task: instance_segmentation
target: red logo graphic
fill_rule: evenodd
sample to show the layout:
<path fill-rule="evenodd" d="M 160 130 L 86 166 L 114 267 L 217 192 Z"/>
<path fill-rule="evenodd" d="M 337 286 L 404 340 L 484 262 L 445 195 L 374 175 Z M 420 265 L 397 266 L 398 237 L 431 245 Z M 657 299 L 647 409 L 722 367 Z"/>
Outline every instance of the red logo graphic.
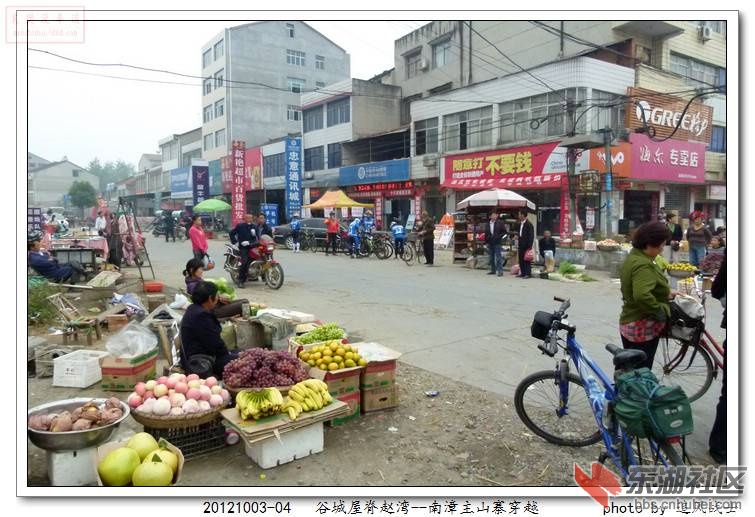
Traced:
<path fill-rule="evenodd" d="M 604 507 L 608 507 L 609 495 L 617 495 L 621 493 L 621 486 L 618 478 L 601 464 L 597 462 L 592 462 L 592 477 L 588 476 L 575 462 L 574 467 L 574 478 L 577 484 L 585 490 L 593 499 Z"/>

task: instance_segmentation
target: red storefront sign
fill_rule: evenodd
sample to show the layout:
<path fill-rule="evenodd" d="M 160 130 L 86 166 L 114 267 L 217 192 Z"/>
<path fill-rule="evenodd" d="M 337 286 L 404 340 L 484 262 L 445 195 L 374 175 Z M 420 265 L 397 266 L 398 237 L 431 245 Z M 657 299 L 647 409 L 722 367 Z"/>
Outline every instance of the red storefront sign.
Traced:
<path fill-rule="evenodd" d="M 645 135 L 633 133 L 629 136 L 632 147 L 632 167 L 631 178 L 636 179 L 675 183 L 688 183 L 703 184 L 705 180 L 705 144 L 671 139 L 659 142 L 652 140 Z"/>
<path fill-rule="evenodd" d="M 403 181 L 399 182 L 392 182 L 371 184 L 357 185 L 348 188 L 350 192 L 371 192 L 369 193 L 394 190 L 411 189 L 413 188 L 413 181 Z"/>
<path fill-rule="evenodd" d="M 458 190 L 471 189 L 479 190 L 490 188 L 560 188 L 565 172 L 544 173 L 544 169 L 557 147 L 556 141 L 550 143 L 448 156 L 444 160 L 444 174 L 441 186 Z"/>
<path fill-rule="evenodd" d="M 568 238 L 570 235 L 570 214 L 569 191 L 565 186 L 561 191 L 560 204 L 560 235 L 562 239 Z"/>
<path fill-rule="evenodd" d="M 232 225 L 235 226 L 242 221 L 245 213 L 246 202 L 245 195 L 245 142 L 234 140 L 232 146 L 232 161 L 233 179 L 231 195 L 232 195 Z"/>

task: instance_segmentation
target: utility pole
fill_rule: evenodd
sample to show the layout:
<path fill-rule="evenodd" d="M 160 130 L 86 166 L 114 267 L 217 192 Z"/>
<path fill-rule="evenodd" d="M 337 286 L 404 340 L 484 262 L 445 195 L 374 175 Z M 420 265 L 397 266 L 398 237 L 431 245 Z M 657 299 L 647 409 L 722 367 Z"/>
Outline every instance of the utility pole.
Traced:
<path fill-rule="evenodd" d="M 612 161 L 611 148 L 612 132 L 610 127 L 606 126 L 604 133 L 605 156 L 606 162 L 606 179 L 605 177 L 607 198 L 606 203 L 606 238 L 610 237 L 612 234 Z"/>
<path fill-rule="evenodd" d="M 576 159 L 577 149 L 571 147 L 567 149 L 567 188 L 569 188 L 569 236 L 573 235 L 576 228 L 576 221 L 577 217 L 576 210 L 576 189 L 572 188 L 576 174 Z M 568 115 L 566 120 L 574 120 L 576 105 L 575 101 L 567 100 L 566 107 Z"/>

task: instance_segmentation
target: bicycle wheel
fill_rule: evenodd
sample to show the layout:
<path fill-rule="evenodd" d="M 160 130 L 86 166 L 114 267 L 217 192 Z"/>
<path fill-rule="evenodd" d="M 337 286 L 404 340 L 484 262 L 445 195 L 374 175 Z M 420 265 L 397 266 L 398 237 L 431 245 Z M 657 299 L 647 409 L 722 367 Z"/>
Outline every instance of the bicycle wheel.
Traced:
<path fill-rule="evenodd" d="M 316 253 L 318 250 L 318 243 L 317 239 L 314 235 L 310 235 L 308 238 L 308 245 L 309 249 L 312 253 Z"/>
<path fill-rule="evenodd" d="M 656 371 L 660 370 L 659 380 L 661 384 L 681 386 L 691 402 L 697 400 L 709 389 L 716 374 L 712 360 L 708 352 L 698 343 L 692 343 L 671 338 L 660 340 L 654 361 Z"/>
<path fill-rule="evenodd" d="M 403 254 L 402 253 L 401 257 L 408 266 L 414 265 L 415 257 L 416 256 L 414 247 L 413 243 L 405 243 Z"/>
<path fill-rule="evenodd" d="M 540 371 L 532 374 L 521 381 L 516 389 L 514 398 L 516 411 L 520 419 L 530 430 L 550 443 L 568 446 L 586 446 L 594 444 L 601 440 L 589 400 L 578 376 L 572 373 L 567 373 L 569 399 L 567 415 L 559 416 L 557 412 L 561 405 L 560 388 L 553 371 Z"/>
<path fill-rule="evenodd" d="M 379 260 L 384 260 L 390 257 L 391 253 L 388 247 L 388 244 L 384 241 L 380 240 L 375 242 L 373 249 L 376 256 Z"/>
<path fill-rule="evenodd" d="M 639 466 L 656 465 L 671 466 L 684 465 L 684 456 L 686 456 L 681 444 L 674 444 L 663 441 L 658 441 L 648 438 L 640 438 L 634 437 L 631 444 L 635 465 Z M 621 447 L 621 459 L 624 466 L 628 469 L 630 465 L 628 452 L 625 447 Z"/>
<path fill-rule="evenodd" d="M 423 265 L 426 264 L 427 260 L 424 253 L 423 243 L 422 243 L 418 241 L 416 244 L 416 249 L 417 259 L 419 263 Z"/>

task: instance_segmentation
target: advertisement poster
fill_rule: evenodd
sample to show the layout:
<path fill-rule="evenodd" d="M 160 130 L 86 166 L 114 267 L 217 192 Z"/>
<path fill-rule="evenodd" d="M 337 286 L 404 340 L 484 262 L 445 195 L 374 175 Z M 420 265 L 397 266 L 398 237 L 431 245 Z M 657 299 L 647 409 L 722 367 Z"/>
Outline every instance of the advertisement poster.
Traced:
<path fill-rule="evenodd" d="M 182 168 L 171 170 L 171 199 L 178 199 L 191 198 L 193 193 L 192 189 L 191 172 L 191 167 L 184 167 Z"/>
<path fill-rule="evenodd" d="M 358 165 L 341 167 L 339 170 L 339 185 L 354 185 L 406 180 L 410 179 L 409 162 L 408 157 L 403 159 L 389 160 Z"/>
<path fill-rule="evenodd" d="M 231 223 L 233 227 L 242 222 L 246 209 L 245 186 L 245 141 L 234 140 L 232 144 L 232 176 L 231 205 L 232 219 Z"/>
<path fill-rule="evenodd" d="M 289 221 L 293 214 L 300 214 L 302 202 L 302 155 L 301 138 L 286 138 L 285 151 L 285 216 Z"/>
<path fill-rule="evenodd" d="M 570 217 L 569 194 L 568 189 L 565 185 L 562 186 L 560 202 L 560 235 L 562 239 L 568 238 L 570 235 Z"/>
<path fill-rule="evenodd" d="M 595 227 L 595 212 L 594 208 L 590 207 L 586 207 L 586 220 L 585 225 L 588 231 L 589 230 L 593 230 Z"/>
<path fill-rule="evenodd" d="M 279 225 L 278 218 L 278 205 L 270 203 L 261 203 L 260 208 L 261 212 L 265 215 L 267 223 L 272 227 Z"/>
<path fill-rule="evenodd" d="M 246 190 L 250 190 L 255 191 L 263 189 L 263 181 L 262 156 L 261 147 L 256 147 L 251 149 L 246 149 L 245 154 L 246 186 Z"/>
<path fill-rule="evenodd" d="M 191 168 L 191 175 L 193 183 L 192 187 L 193 197 L 193 201 L 194 207 L 209 197 L 209 167 L 207 162 L 201 161 L 193 161 Z"/>

